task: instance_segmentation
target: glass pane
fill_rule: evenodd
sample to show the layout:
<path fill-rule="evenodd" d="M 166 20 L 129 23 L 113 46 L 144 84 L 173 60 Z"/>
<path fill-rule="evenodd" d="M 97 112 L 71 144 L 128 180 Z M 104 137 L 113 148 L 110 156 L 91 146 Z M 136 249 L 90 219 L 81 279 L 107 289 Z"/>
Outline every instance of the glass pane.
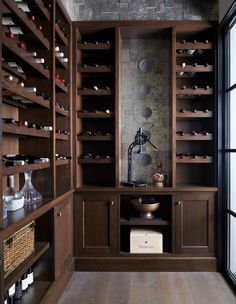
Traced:
<path fill-rule="evenodd" d="M 230 216 L 229 225 L 229 229 L 228 233 L 229 237 L 228 239 L 229 243 L 228 246 L 229 262 L 228 267 L 229 269 L 236 278 L 236 218 L 231 215 Z"/>
<path fill-rule="evenodd" d="M 230 147 L 228 148 L 235 149 L 236 149 L 236 89 L 234 89 L 234 90 L 230 92 L 230 96 L 229 115 L 229 121 L 230 119 L 229 126 L 229 133 Z M 235 69 L 236 71 L 236 68 Z"/>
<path fill-rule="evenodd" d="M 236 82 L 236 55 L 235 57 L 236 51 L 236 23 L 230 30 L 230 86 L 234 85 Z"/>
<path fill-rule="evenodd" d="M 230 153 L 229 160 L 229 164 L 228 162 L 229 168 L 229 173 L 230 182 L 229 180 L 230 191 L 229 204 L 228 208 L 233 211 L 236 212 L 236 153 Z"/>

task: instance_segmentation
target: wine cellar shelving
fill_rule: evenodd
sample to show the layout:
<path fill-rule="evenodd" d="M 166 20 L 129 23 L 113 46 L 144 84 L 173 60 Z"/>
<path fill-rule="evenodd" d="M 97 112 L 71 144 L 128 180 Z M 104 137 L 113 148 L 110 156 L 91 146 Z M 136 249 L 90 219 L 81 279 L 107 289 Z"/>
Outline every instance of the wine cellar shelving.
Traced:
<path fill-rule="evenodd" d="M 33 220 L 35 221 L 35 249 L 20 265 L 7 275 L 4 270 L 4 261 L 6 252 L 1 252 L 1 274 L 3 278 L 1 288 L 1 303 L 5 301 L 5 296 L 10 297 L 9 288 L 25 274 L 29 268 L 33 267 L 35 275 L 35 281 L 16 303 L 39 303 L 47 296 L 55 281 L 55 269 L 58 258 L 54 247 L 59 246 L 54 237 L 55 232 L 53 226 L 59 219 L 54 215 L 62 202 L 66 200 L 69 209 L 71 202 L 68 198 L 71 194 L 72 184 L 72 124 L 71 109 L 72 105 L 71 94 L 71 22 L 61 2 L 56 0 L 48 1 L 39 0 L 22 2 L 13 0 L 7 1 L 3 0 L 1 4 L 1 18 L 2 22 L 1 43 L 2 64 L 1 69 L 1 111 L 2 125 L 1 130 L 2 138 L 1 153 L 2 165 L 0 170 L 1 180 L 1 198 L 7 185 L 8 176 L 14 176 L 16 189 L 21 190 L 24 184 L 24 172 L 32 172 L 32 184 L 43 197 L 41 203 L 30 205 L 25 204 L 22 208 L 12 212 L 7 211 L 7 217 L 2 219 L 3 201 L 1 205 L 1 242 Z M 68 229 L 68 243 L 65 248 L 71 248 L 71 240 Z M 71 251 L 65 254 L 67 258 L 72 255 Z M 62 213 L 61 218 L 66 221 L 68 220 Z M 62 171 L 65 179 L 61 180 Z"/>
<path fill-rule="evenodd" d="M 115 108 L 115 30 L 111 28 L 92 33 L 81 32 L 77 34 L 76 46 L 77 48 L 77 80 L 76 84 L 77 92 L 77 131 L 77 154 L 78 160 L 77 173 L 81 178 L 78 186 L 82 185 L 95 186 L 115 186 L 115 166 L 114 162 L 115 156 L 115 118 L 114 114 Z M 94 173 L 92 179 L 88 173 L 91 169 Z"/>

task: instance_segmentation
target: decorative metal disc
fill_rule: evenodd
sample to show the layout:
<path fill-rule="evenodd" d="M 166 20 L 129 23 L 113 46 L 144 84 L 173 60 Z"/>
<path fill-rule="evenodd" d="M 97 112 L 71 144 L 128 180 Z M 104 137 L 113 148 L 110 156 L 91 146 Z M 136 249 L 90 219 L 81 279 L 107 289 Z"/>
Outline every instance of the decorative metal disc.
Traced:
<path fill-rule="evenodd" d="M 145 167 L 151 164 L 152 159 L 150 155 L 146 153 L 145 154 L 141 154 L 139 158 L 139 162 L 142 167 Z"/>
<path fill-rule="evenodd" d="M 140 60 L 138 64 L 138 66 L 139 70 L 145 73 L 151 70 L 151 62 L 148 58 L 144 58 Z"/>
<path fill-rule="evenodd" d="M 141 84 L 140 91 L 143 95 L 148 95 L 150 93 L 151 89 L 149 85 L 145 84 L 143 84 L 142 86 Z"/>
<path fill-rule="evenodd" d="M 148 107 L 144 107 L 146 108 L 143 108 L 142 112 L 142 116 L 146 118 L 148 118 L 152 116 L 152 110 Z"/>

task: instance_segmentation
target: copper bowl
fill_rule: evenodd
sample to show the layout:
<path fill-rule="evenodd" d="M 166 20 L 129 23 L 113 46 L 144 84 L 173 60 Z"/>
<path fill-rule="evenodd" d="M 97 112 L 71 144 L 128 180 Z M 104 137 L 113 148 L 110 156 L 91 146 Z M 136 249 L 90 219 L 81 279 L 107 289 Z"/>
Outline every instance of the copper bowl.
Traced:
<path fill-rule="evenodd" d="M 146 219 L 151 219 L 155 217 L 155 216 L 152 212 L 156 211 L 159 207 L 160 203 L 156 199 L 152 197 L 146 197 L 148 198 L 143 197 L 139 197 L 131 200 L 131 203 L 136 211 L 140 213 L 140 217 L 142 217 Z"/>

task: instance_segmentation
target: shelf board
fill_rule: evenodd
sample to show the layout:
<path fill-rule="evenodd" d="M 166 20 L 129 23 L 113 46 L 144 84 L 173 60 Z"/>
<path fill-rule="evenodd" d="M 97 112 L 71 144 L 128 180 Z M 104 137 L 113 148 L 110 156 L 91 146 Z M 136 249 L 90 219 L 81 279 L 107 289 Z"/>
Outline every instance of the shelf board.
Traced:
<path fill-rule="evenodd" d="M 78 160 L 79 163 L 82 164 L 110 164 L 114 162 L 114 161 L 113 157 L 111 157 L 107 159 L 105 158 L 104 160 L 103 158 L 99 159 L 83 159 L 79 157 Z"/>
<path fill-rule="evenodd" d="M 79 110 L 77 113 L 77 117 L 80 118 L 96 118 L 94 119 L 101 118 L 110 118 L 114 117 L 114 113 L 112 112 L 108 113 L 102 112 L 96 112 L 98 113 L 92 112 L 79 112 Z"/>
<path fill-rule="evenodd" d="M 49 42 L 47 38 L 45 38 L 42 32 L 37 30 L 36 26 L 33 21 L 29 20 L 30 19 L 26 17 L 28 16 L 22 11 L 24 10 L 19 9 L 15 1 L 13 0 L 5 0 L 4 2 L 10 9 L 21 21 L 24 25 L 33 35 L 38 41 L 40 41 L 43 46 L 48 50 L 49 50 Z M 28 35 L 27 33 L 26 36 Z"/>
<path fill-rule="evenodd" d="M 10 167 L 3 167 L 2 170 L 2 174 L 6 176 L 7 175 L 16 174 L 21 173 L 25 171 L 32 171 L 45 169 L 50 167 L 50 162 L 46 162 L 48 163 L 34 164 L 27 164 L 22 166 Z"/>
<path fill-rule="evenodd" d="M 26 272 L 30 266 L 31 266 L 47 251 L 50 246 L 48 242 L 36 242 L 35 245 L 35 249 L 33 253 L 14 270 L 5 278 L 4 283 L 4 290 L 5 292 L 20 278 L 22 274 Z"/>
<path fill-rule="evenodd" d="M 57 167 L 67 165 L 69 164 L 69 160 L 67 159 L 65 160 L 56 160 L 56 162 L 55 162 Z"/>
<path fill-rule="evenodd" d="M 182 43 L 180 42 L 176 42 L 176 49 L 204 49 L 204 50 L 207 49 L 213 49 L 213 43 L 209 42 L 208 43 L 200 42 L 195 43 L 191 42 Z"/>
<path fill-rule="evenodd" d="M 77 94 L 80 95 L 111 95 L 112 93 L 112 91 L 111 90 L 99 89 L 100 90 L 88 89 L 85 90 L 81 89 L 77 89 Z"/>
<path fill-rule="evenodd" d="M 38 130 L 31 128 L 30 128 L 23 126 L 20 127 L 12 124 L 3 124 L 2 127 L 2 132 L 4 133 L 16 135 L 21 135 L 28 136 L 45 138 L 49 138 L 50 136 L 50 132 L 48 131 Z"/>
<path fill-rule="evenodd" d="M 55 84 L 56 82 L 56 87 L 58 88 L 65 93 L 68 94 L 68 87 L 61 84 L 59 80 L 56 79 Z"/>
<path fill-rule="evenodd" d="M 81 141 L 109 141 L 113 140 L 113 136 L 111 135 L 104 135 L 94 136 L 90 135 L 92 136 L 77 135 L 77 139 Z"/>
<path fill-rule="evenodd" d="M 125 257 L 126 256 L 130 257 L 132 256 L 139 257 L 137 256 L 144 257 L 151 257 L 155 256 L 156 257 L 169 257 L 174 255 L 168 252 L 158 253 L 131 253 L 127 251 L 120 251 L 120 254 Z"/>
<path fill-rule="evenodd" d="M 176 68 L 176 72 L 212 72 L 214 71 L 213 66 L 214 65 L 207 65 L 209 66 L 201 65 L 194 66 L 190 65 L 186 65 L 185 67 L 183 67 L 179 65 L 177 65 Z"/>
<path fill-rule="evenodd" d="M 58 36 L 63 44 L 66 46 L 68 46 L 68 38 L 64 35 L 63 30 L 62 32 L 58 24 L 56 22 L 55 24 L 55 31 Z"/>
<path fill-rule="evenodd" d="M 87 67 L 79 66 L 77 68 L 77 72 L 84 73 L 108 73 L 112 72 L 112 68 L 113 67 L 104 65 L 100 65 L 97 67 L 88 65 Z"/>
<path fill-rule="evenodd" d="M 140 217 L 140 220 L 127 220 L 126 218 L 122 218 L 121 216 L 120 221 L 120 225 L 133 226 L 138 226 L 142 225 L 143 226 L 148 225 L 155 226 L 163 226 L 170 225 L 170 222 L 165 220 L 161 219 L 157 221 L 158 220 L 151 220 L 153 219 L 147 220 L 142 220 Z"/>
<path fill-rule="evenodd" d="M 56 139 L 59 140 L 63 140 L 65 141 L 69 140 L 69 135 L 62 134 L 60 133 L 56 133 Z"/>
<path fill-rule="evenodd" d="M 48 10 L 44 5 L 42 1 L 43 0 L 34 0 L 34 2 L 37 6 L 38 8 L 47 20 L 50 21 L 50 14 Z"/>
<path fill-rule="evenodd" d="M 61 61 L 60 58 L 59 58 L 56 56 L 55 55 L 56 63 L 57 63 L 66 70 L 68 70 L 68 63 Z"/>
<path fill-rule="evenodd" d="M 176 140 L 183 141 L 208 141 L 213 140 L 213 135 L 211 134 L 205 135 L 199 134 L 201 135 L 194 135 L 190 134 L 180 135 L 176 134 Z"/>
<path fill-rule="evenodd" d="M 16 300 L 15 299 L 14 304 L 26 304 L 33 303 L 31 304 L 41 303 L 41 299 L 43 299 L 47 290 L 49 290 L 51 285 L 54 283 L 50 281 L 34 281 L 33 285 L 28 288 L 27 291 L 28 292 L 24 292 L 22 297 L 20 300 Z"/>
<path fill-rule="evenodd" d="M 207 89 L 201 88 L 195 89 L 191 89 L 188 88 L 184 89 L 177 89 L 176 92 L 177 95 L 213 95 L 214 91 L 213 93 L 213 88 Z"/>
<path fill-rule="evenodd" d="M 176 118 L 179 119 L 190 119 L 207 118 L 212 118 L 213 116 L 213 111 L 203 112 L 205 111 L 199 111 L 195 112 L 189 111 L 187 111 L 183 113 L 181 112 L 176 112 Z"/>
<path fill-rule="evenodd" d="M 17 70 L 17 68 L 10 67 L 7 63 L 8 62 L 2 61 L 2 67 L 3 69 L 8 71 L 11 75 L 12 74 L 17 77 L 22 79 L 26 80 L 26 74 L 24 73 L 19 73 Z"/>
<path fill-rule="evenodd" d="M 17 42 L 16 40 L 7 38 L 7 37 L 2 36 L 2 42 L 3 46 L 10 50 L 13 54 L 20 58 L 21 61 L 30 66 L 35 70 L 40 73 L 40 74 L 48 79 L 50 78 L 49 71 L 45 69 L 44 68 L 42 64 L 36 63 L 34 57 L 30 56 L 28 52 L 25 50 L 18 47 Z"/>
<path fill-rule="evenodd" d="M 179 164 L 183 163 L 186 164 L 199 163 L 197 164 L 204 163 L 202 164 L 207 163 L 213 163 L 213 158 L 214 157 L 210 156 L 206 158 L 199 156 L 197 158 L 193 158 L 188 156 L 184 156 L 183 158 L 179 157 L 176 157 L 176 163 Z"/>
<path fill-rule="evenodd" d="M 69 115 L 69 111 L 63 109 L 58 106 L 56 106 L 55 109 L 56 109 L 56 113 L 66 117 L 70 116 Z"/>
<path fill-rule="evenodd" d="M 97 44 L 89 42 L 85 44 L 81 43 L 77 43 L 77 49 L 84 50 L 112 50 L 112 46 L 111 44 L 107 44 L 102 42 L 100 42 Z"/>

